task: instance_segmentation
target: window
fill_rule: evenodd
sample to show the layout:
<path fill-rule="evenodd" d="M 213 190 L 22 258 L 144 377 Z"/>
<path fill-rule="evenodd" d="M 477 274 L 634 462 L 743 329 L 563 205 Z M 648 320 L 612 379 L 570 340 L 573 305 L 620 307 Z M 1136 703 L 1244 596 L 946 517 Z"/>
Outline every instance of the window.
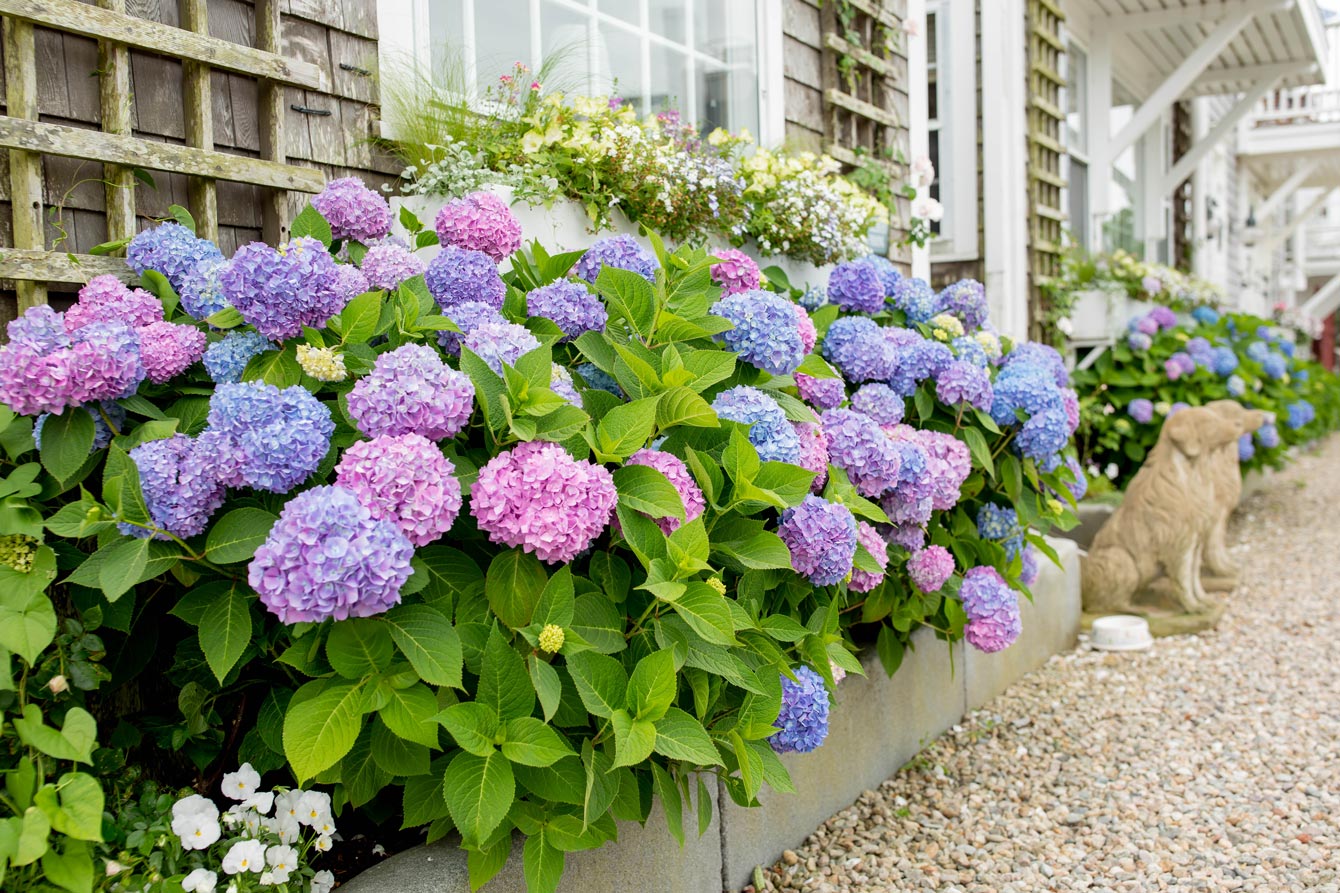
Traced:
<path fill-rule="evenodd" d="M 718 126 L 736 130 L 746 128 L 762 140 L 780 140 L 772 106 L 780 102 L 780 88 L 772 104 L 765 62 L 774 62 L 770 30 L 781 28 L 774 0 L 379 0 L 383 50 L 407 52 L 421 64 L 431 64 L 435 71 L 446 60 L 458 61 L 466 88 L 475 96 L 520 61 L 537 70 L 550 58 L 549 86 L 567 92 L 618 95 L 643 114 L 673 107 L 702 126 L 705 133 Z"/>
<path fill-rule="evenodd" d="M 1067 49 L 1066 123 L 1065 127 L 1067 175 L 1067 205 L 1068 222 L 1072 242 L 1087 249 L 1089 245 L 1090 208 L 1088 190 L 1089 157 L 1088 152 L 1089 115 L 1087 88 L 1087 55 L 1072 42 Z"/>
<path fill-rule="evenodd" d="M 974 0 L 928 0 L 926 8 L 927 98 L 929 153 L 937 171 L 929 193 L 944 205 L 944 219 L 932 228 L 938 237 L 931 245 L 931 259 L 937 263 L 978 258 L 978 173 L 976 69 L 976 26 Z"/>

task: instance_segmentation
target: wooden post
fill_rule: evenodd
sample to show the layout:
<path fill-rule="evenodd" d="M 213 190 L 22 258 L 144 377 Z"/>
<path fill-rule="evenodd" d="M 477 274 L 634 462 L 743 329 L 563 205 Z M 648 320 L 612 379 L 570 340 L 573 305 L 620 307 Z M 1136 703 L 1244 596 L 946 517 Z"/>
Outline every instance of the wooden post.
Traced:
<path fill-rule="evenodd" d="M 263 78 L 259 81 L 258 102 L 258 115 L 261 158 L 279 163 L 286 162 L 284 84 Z M 289 219 L 286 191 L 274 189 L 262 189 L 262 220 L 263 238 L 267 243 L 275 245 L 287 240 L 289 233 Z M 274 53 L 281 52 L 280 0 L 256 0 L 255 12 L 256 32 L 256 48 Z"/>
<path fill-rule="evenodd" d="M 125 45 L 109 40 L 98 40 L 100 78 L 99 88 L 102 128 L 104 132 L 131 135 L 132 125 L 129 50 Z M 136 231 L 134 191 L 135 180 L 131 168 L 107 163 L 104 167 L 106 186 L 106 214 L 109 242 L 133 237 Z M 97 0 L 99 7 L 118 13 L 125 13 L 125 0 Z"/>
<path fill-rule="evenodd" d="M 14 248 L 43 251 L 45 244 L 42 199 L 41 155 L 31 151 L 10 150 L 9 157 Z M 3 22 L 3 43 L 6 86 L 7 116 L 35 120 L 38 118 L 34 28 L 31 23 L 5 18 Z M 46 303 L 47 293 L 45 283 L 19 280 L 16 284 L 19 314 L 36 305 Z"/>
<path fill-rule="evenodd" d="M 184 82 L 183 87 L 186 141 L 189 146 L 208 151 L 214 150 L 210 65 L 195 61 L 183 61 Z M 218 215 L 216 182 L 210 178 L 192 177 L 189 181 L 189 197 L 199 236 L 215 242 L 218 238 Z M 183 28 L 201 35 L 209 35 L 207 0 L 179 0 Z"/>

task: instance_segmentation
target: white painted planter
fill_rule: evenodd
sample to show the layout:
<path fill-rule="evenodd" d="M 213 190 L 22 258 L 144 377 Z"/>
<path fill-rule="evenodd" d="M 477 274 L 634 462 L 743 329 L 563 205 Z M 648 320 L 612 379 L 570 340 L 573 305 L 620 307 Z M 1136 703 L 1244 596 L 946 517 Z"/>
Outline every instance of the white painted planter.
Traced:
<path fill-rule="evenodd" d="M 1149 302 L 1132 299 L 1123 291 L 1088 290 L 1080 293 L 1071 312 L 1070 319 L 1073 329 L 1069 336 L 1070 340 L 1077 343 L 1093 343 L 1109 341 L 1123 332 L 1131 319 L 1151 309 L 1155 305 Z"/>
<path fill-rule="evenodd" d="M 629 234 L 650 250 L 650 241 L 638 233 L 640 229 L 616 208 L 612 213 L 614 228 L 597 233 L 592 231 L 590 221 L 583 206 L 578 202 L 562 197 L 555 198 L 550 206 L 514 199 L 512 187 L 493 185 L 485 188 L 508 203 L 521 225 L 523 241 L 537 240 L 551 254 L 585 249 L 600 237 Z M 792 286 L 801 287 L 808 285 L 825 286 L 833 265 L 818 266 L 782 255 L 765 256 L 751 241 L 742 248 L 763 267 L 776 266 L 783 270 Z M 405 239 L 407 234 L 399 224 L 399 211 L 403 206 L 413 212 L 426 227 L 431 230 L 438 212 L 449 200 L 440 196 L 392 196 L 393 234 Z M 420 249 L 419 254 L 426 262 L 440 252 L 436 244 Z"/>
<path fill-rule="evenodd" d="M 693 836 L 696 819 L 685 816 L 686 840 L 682 850 L 668 833 L 659 807 L 655 807 L 646 825 L 620 823 L 618 841 L 596 850 L 570 854 L 559 890 L 563 893 L 623 893 L 632 890 L 684 893 L 739 889 L 750 881 L 754 866 L 774 863 L 785 849 L 796 847 L 823 822 L 898 771 L 924 746 L 969 712 L 984 705 L 1018 679 L 1075 644 L 1081 623 L 1079 550 L 1073 541 L 1051 539 L 1063 563 L 1060 569 L 1044 559 L 1031 601 L 1020 599 L 1023 634 L 1013 646 L 996 654 L 984 654 L 962 644 L 952 650 L 928 629 L 918 630 L 898 672 L 889 679 L 872 651 L 862 655 L 867 677 L 849 676 L 839 685 L 826 743 L 813 753 L 782 756 L 798 793 L 791 795 L 764 790 L 759 808 L 739 808 L 717 784 L 709 787 L 714 819 L 703 836 Z M 451 838 L 400 853 L 345 883 L 343 893 L 463 893 L 469 889 L 465 854 Z M 484 888 L 484 893 L 519 893 L 524 890 L 521 848 L 517 845 L 501 873 Z"/>

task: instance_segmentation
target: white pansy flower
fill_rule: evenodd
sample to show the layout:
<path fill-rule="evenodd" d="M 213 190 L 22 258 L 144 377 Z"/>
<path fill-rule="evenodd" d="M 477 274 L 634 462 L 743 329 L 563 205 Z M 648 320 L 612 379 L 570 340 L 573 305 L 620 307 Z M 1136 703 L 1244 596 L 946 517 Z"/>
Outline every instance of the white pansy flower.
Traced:
<path fill-rule="evenodd" d="M 252 795 L 242 802 L 243 807 L 254 810 L 261 815 L 265 815 L 269 813 L 273 805 L 276 795 L 272 792 L 258 792 Z"/>
<path fill-rule="evenodd" d="M 323 870 L 316 873 L 311 881 L 310 888 L 310 893 L 330 893 L 334 886 L 334 878 L 333 873 L 327 870 Z"/>
<path fill-rule="evenodd" d="M 182 888 L 186 893 L 214 893 L 217 882 L 217 873 L 203 868 L 198 868 L 189 873 L 181 882 Z"/>
<path fill-rule="evenodd" d="M 191 795 L 173 804 L 171 827 L 180 840 L 184 849 L 193 850 L 201 850 L 210 846 L 218 840 L 221 834 L 218 808 L 212 801 L 198 795 Z"/>
<path fill-rule="evenodd" d="M 265 853 L 266 863 L 276 872 L 287 874 L 297 868 L 298 856 L 297 850 L 293 847 L 287 845 L 271 846 Z"/>
<path fill-rule="evenodd" d="M 233 800 L 244 801 L 256 793 L 261 780 L 258 772 L 248 762 L 242 764 L 236 772 L 227 773 L 223 776 L 222 789 L 224 795 Z"/>
<path fill-rule="evenodd" d="M 262 842 L 254 840 L 242 840 L 233 845 L 223 859 L 222 865 L 224 872 L 230 875 L 234 875 L 245 872 L 261 873 L 265 867 L 265 854 L 266 848 Z"/>
<path fill-rule="evenodd" d="M 297 819 L 303 824 L 316 827 L 331 817 L 331 800 L 328 794 L 317 791 L 307 791 L 302 794 L 297 806 Z"/>
<path fill-rule="evenodd" d="M 333 846 L 333 842 L 331 836 L 322 836 L 317 838 L 314 845 L 317 850 L 321 852 L 329 852 Z"/>

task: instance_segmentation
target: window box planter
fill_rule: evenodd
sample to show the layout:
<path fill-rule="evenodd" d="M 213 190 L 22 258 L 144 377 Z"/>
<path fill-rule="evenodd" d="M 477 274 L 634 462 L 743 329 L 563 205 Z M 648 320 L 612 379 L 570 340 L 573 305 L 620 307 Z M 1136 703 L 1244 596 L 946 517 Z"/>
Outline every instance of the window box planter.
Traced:
<path fill-rule="evenodd" d="M 1011 648 L 990 656 L 963 645 L 952 651 L 928 629 L 918 630 L 898 672 L 889 679 L 872 651 L 862 655 L 867 677 L 850 676 L 839 685 L 827 742 L 813 753 L 782 756 L 798 792 L 793 795 L 763 790 L 760 808 L 740 808 L 717 785 L 709 785 L 714 819 L 702 837 L 694 835 L 696 820 L 686 807 L 684 848 L 680 848 L 666 829 L 660 807 L 654 807 L 647 824 L 621 823 L 619 840 L 597 850 L 570 854 L 559 890 L 569 893 L 623 893 L 628 890 L 654 889 L 663 893 L 700 893 L 711 890 L 737 890 L 749 883 L 755 866 L 773 864 L 785 849 L 797 846 L 823 822 L 898 771 L 927 741 L 938 736 L 970 711 L 982 707 L 1018 679 L 1075 643 L 1080 627 L 1080 585 L 1078 547 L 1070 540 L 1050 539 L 1063 561 L 1060 568 L 1044 560 L 1031 602 L 1020 599 L 1024 634 Z M 397 854 L 341 886 L 345 893 L 463 893 L 469 889 L 465 854 L 451 838 Z M 519 844 L 501 873 L 483 889 L 495 893 L 520 893 L 525 890 Z"/>

